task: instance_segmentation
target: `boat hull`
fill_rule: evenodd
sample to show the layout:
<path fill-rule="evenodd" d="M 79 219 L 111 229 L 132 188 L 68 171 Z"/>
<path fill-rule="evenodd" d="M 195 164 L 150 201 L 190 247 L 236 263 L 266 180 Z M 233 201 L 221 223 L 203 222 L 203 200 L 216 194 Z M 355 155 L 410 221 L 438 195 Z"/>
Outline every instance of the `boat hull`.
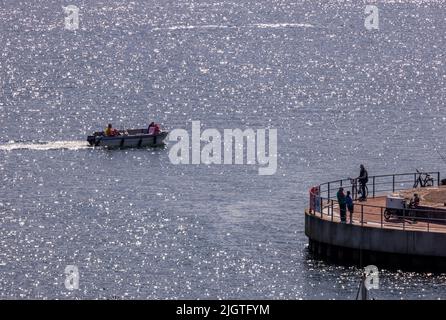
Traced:
<path fill-rule="evenodd" d="M 167 136 L 168 132 L 162 132 L 157 135 L 151 135 L 144 133 L 128 135 L 122 135 L 110 137 L 101 135 L 88 136 L 87 140 L 91 146 L 96 147 L 103 147 L 111 149 L 126 148 L 137 148 L 158 147 L 164 145 L 164 141 Z"/>

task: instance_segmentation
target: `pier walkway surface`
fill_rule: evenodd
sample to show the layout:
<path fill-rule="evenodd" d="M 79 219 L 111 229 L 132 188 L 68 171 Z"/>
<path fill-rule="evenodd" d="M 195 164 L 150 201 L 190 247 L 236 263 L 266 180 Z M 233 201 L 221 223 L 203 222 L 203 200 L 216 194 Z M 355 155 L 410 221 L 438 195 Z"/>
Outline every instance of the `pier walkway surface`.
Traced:
<path fill-rule="evenodd" d="M 350 221 L 350 215 L 347 211 L 347 223 L 367 227 L 410 230 L 415 231 L 440 232 L 446 233 L 446 186 L 440 184 L 440 172 L 419 173 L 421 172 L 385 175 L 370 177 L 368 185 L 368 196 L 366 201 L 354 201 L 354 212 L 352 221 Z M 341 223 L 339 206 L 335 195 L 341 186 L 345 192 L 350 191 L 354 200 L 358 198 L 358 186 L 356 180 L 350 178 L 324 183 L 310 190 L 310 205 L 307 213 L 317 216 L 324 220 Z M 406 205 L 398 210 L 387 208 L 386 200 L 388 196 L 405 199 Z M 408 203 L 416 192 L 421 200 L 418 208 L 408 208 Z M 427 181 L 427 178 L 431 179 L 427 186 L 420 186 L 417 181 Z M 390 217 L 385 214 L 391 212 Z"/>
<path fill-rule="evenodd" d="M 360 225 L 364 227 L 369 227 L 395 229 L 401 229 L 409 231 L 417 231 L 440 232 L 446 233 L 446 207 L 445 212 L 444 220 L 439 218 L 433 219 L 417 218 L 413 218 L 409 209 L 406 210 L 406 214 L 402 213 L 396 216 L 391 216 L 389 220 L 385 219 L 384 214 L 386 203 L 386 196 L 379 196 L 365 201 L 354 201 L 354 211 L 352 224 L 356 225 Z M 338 205 L 336 201 L 333 205 L 333 216 L 331 213 L 331 209 L 330 205 L 324 207 L 323 214 L 319 216 L 322 219 L 341 223 L 340 217 L 340 213 Z M 351 224 L 350 217 L 350 213 L 347 211 L 347 224 Z M 415 189 L 411 192 L 417 192 Z M 446 189 L 442 187 L 445 191 Z"/>

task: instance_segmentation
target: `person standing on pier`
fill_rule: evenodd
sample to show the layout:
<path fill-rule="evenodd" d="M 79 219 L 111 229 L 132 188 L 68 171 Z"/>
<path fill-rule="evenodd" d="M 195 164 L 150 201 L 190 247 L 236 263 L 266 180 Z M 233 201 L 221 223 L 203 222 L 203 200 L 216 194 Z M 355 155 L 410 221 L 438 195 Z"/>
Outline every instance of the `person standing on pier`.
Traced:
<path fill-rule="evenodd" d="M 360 186 L 360 190 L 361 196 L 359 199 L 359 201 L 365 201 L 367 197 L 366 190 L 366 185 L 368 182 L 368 173 L 363 164 L 361 164 L 360 167 L 360 174 L 358 178 L 357 178 L 359 182 Z"/>
<path fill-rule="evenodd" d="M 346 201 L 346 197 L 344 193 L 344 189 L 341 187 L 340 187 L 337 193 L 337 198 L 340 209 L 340 214 L 341 222 L 344 223 L 346 222 L 346 214 L 347 208 Z"/>
<path fill-rule="evenodd" d="M 353 214 L 354 208 L 353 199 L 352 199 L 350 191 L 347 191 L 346 200 L 346 204 L 350 217 L 350 224 L 352 224 L 353 220 Z"/>

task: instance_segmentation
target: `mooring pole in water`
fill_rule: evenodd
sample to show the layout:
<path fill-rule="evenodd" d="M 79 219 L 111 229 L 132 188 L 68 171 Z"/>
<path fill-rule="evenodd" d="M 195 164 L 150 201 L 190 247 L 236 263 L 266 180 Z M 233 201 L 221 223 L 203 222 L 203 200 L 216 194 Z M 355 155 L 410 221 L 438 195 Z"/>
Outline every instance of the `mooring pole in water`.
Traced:
<path fill-rule="evenodd" d="M 365 284 L 366 278 L 365 274 L 363 274 L 362 283 L 361 301 L 362 300 L 368 300 L 368 290 Z"/>
<path fill-rule="evenodd" d="M 366 279 L 366 275 L 367 274 L 363 273 L 361 279 L 358 289 L 358 291 L 356 296 L 356 300 L 368 300 L 368 290 L 365 284 Z"/>

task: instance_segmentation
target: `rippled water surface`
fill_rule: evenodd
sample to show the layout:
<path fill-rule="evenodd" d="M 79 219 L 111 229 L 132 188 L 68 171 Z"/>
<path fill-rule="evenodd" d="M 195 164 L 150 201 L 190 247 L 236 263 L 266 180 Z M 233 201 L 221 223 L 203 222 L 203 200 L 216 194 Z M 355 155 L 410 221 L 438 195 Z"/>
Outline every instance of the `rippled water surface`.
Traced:
<path fill-rule="evenodd" d="M 368 31 L 364 28 L 364 7 L 370 1 L 227 1 L 132 1 L 102 0 L 58 1 L 0 0 L 0 247 L 0 298 L 231 298 L 354 299 L 360 270 L 317 262 L 308 255 L 303 213 L 310 185 L 357 174 L 359 162 L 367 165 L 370 175 L 424 169 L 443 171 L 446 167 L 435 150 L 446 153 L 444 137 L 446 119 L 445 58 L 446 11 L 442 1 L 376 1 L 380 11 L 380 30 Z M 168 159 L 169 145 L 164 149 L 106 151 L 86 147 L 85 135 L 111 122 L 118 128 L 145 127 L 149 119 L 161 122 L 164 128 L 191 128 L 191 120 L 199 120 L 204 128 L 278 128 L 278 172 L 273 176 L 259 176 L 256 165 L 172 165 Z M 446 276 L 383 270 L 379 289 L 372 293 L 376 299 L 446 298 Z M 80 8 L 80 28 L 76 31 L 64 30 L 64 12 L 61 5 L 75 4 Z M 66 265 L 77 265 L 80 272 L 80 290 L 68 291 L 64 285 Z"/>

